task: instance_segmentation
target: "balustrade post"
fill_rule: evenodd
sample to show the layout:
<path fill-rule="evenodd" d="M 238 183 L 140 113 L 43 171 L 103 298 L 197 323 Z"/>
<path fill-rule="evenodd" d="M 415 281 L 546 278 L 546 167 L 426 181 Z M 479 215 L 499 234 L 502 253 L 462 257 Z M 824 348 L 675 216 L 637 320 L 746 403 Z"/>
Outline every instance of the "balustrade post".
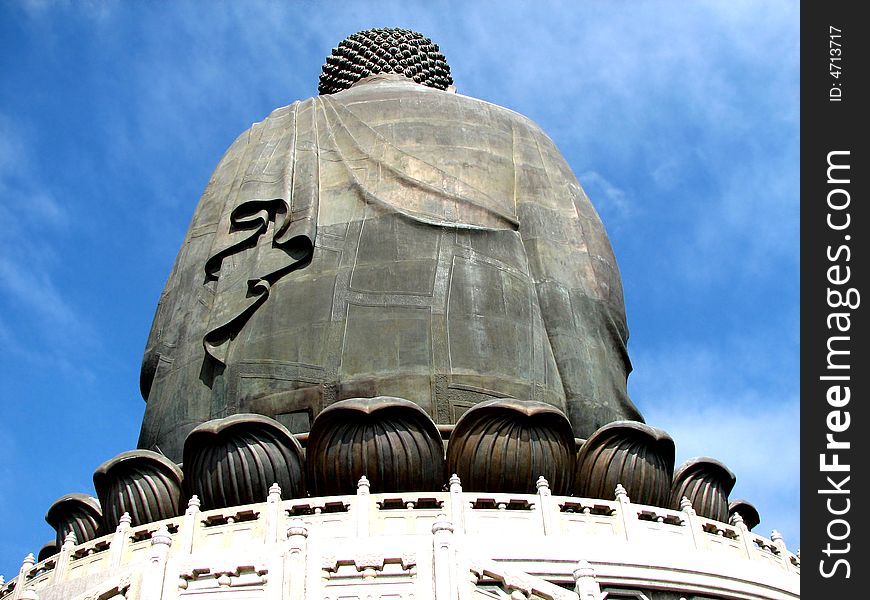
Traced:
<path fill-rule="evenodd" d="M 686 520 L 696 549 L 700 549 L 706 546 L 703 537 L 704 533 L 699 520 L 690 500 L 686 496 L 682 496 L 680 503 L 680 509 L 686 516 Z"/>
<path fill-rule="evenodd" d="M 354 512 L 356 512 L 357 537 L 368 537 L 370 528 L 370 482 L 364 474 L 358 481 L 357 494 L 354 505 Z"/>
<path fill-rule="evenodd" d="M 539 497 L 538 505 L 541 513 L 544 536 L 554 534 L 553 519 L 553 511 L 551 497 L 551 490 L 548 482 L 542 475 L 536 480 L 536 485 Z"/>
<path fill-rule="evenodd" d="M 172 538 L 166 526 L 162 525 L 151 537 L 151 549 L 149 554 L 147 566 L 143 570 L 142 584 L 140 594 L 140 600 L 158 600 L 162 598 L 165 584 L 166 566 L 170 549 L 172 542 Z"/>
<path fill-rule="evenodd" d="M 579 597 L 579 600 L 599 600 L 601 593 L 600 587 L 595 577 L 595 573 L 594 569 L 590 563 L 584 560 L 579 560 L 574 570 L 573 575 L 575 582 L 575 591 Z"/>
<path fill-rule="evenodd" d="M 190 554 L 193 550 L 194 541 L 196 530 L 200 525 L 199 520 L 199 515 L 201 502 L 197 495 L 192 495 L 189 501 L 176 536 L 177 554 Z"/>
<path fill-rule="evenodd" d="M 309 532 L 302 518 L 293 518 L 287 531 L 288 547 L 285 562 L 285 578 L 287 582 L 287 598 L 303 600 L 306 594 L 307 566 L 307 540 Z"/>
<path fill-rule="evenodd" d="M 460 479 L 457 474 L 453 474 L 449 479 L 450 505 L 452 522 L 458 527 L 459 531 L 464 533 L 466 531 L 465 510 L 465 505 L 463 499 L 463 492 Z"/>
<path fill-rule="evenodd" d="M 433 556 L 434 600 L 456 600 L 457 587 L 455 583 L 455 554 L 453 546 L 453 536 L 454 526 L 444 513 L 438 515 L 432 526 L 433 540 Z"/>
<path fill-rule="evenodd" d="M 784 568 L 788 571 L 791 567 L 788 549 L 781 534 L 777 530 L 773 530 L 770 537 L 771 541 L 778 551 L 778 556 Z"/>
<path fill-rule="evenodd" d="M 266 517 L 265 527 L 266 543 L 271 544 L 280 541 L 279 535 L 281 530 L 280 526 L 281 520 L 281 489 L 277 482 L 272 484 L 268 491 Z"/>
<path fill-rule="evenodd" d="M 110 543 L 109 560 L 110 569 L 117 569 L 121 564 L 125 547 L 129 539 L 129 531 L 131 527 L 132 519 L 128 512 L 124 512 L 119 521 Z"/>
<path fill-rule="evenodd" d="M 730 517 L 729 521 L 738 531 L 742 543 L 742 547 L 745 555 L 748 560 L 752 560 L 755 554 L 753 550 L 753 544 L 751 539 L 749 530 L 742 516 L 738 512 L 734 512 Z"/>
<path fill-rule="evenodd" d="M 626 490 L 622 484 L 618 483 L 615 489 L 615 498 L 617 502 L 618 511 L 620 515 L 624 533 L 626 540 L 631 541 L 632 535 L 632 531 L 634 528 L 637 515 L 631 507 L 631 502 Z"/>
<path fill-rule="evenodd" d="M 30 552 L 23 560 L 16 581 L 14 590 L 12 596 L 13 600 L 18 600 L 22 598 L 26 590 L 27 582 L 27 575 L 35 565 L 35 556 Z M 75 537 L 71 531 L 72 539 L 75 540 Z M 64 542 L 64 546 L 66 546 L 66 542 Z"/>
<path fill-rule="evenodd" d="M 56 556 L 56 563 L 52 579 L 52 583 L 59 583 L 65 580 L 66 575 L 71 558 L 72 550 L 77 544 L 77 540 L 74 532 L 70 531 L 65 538 L 63 542 L 60 550 Z"/>

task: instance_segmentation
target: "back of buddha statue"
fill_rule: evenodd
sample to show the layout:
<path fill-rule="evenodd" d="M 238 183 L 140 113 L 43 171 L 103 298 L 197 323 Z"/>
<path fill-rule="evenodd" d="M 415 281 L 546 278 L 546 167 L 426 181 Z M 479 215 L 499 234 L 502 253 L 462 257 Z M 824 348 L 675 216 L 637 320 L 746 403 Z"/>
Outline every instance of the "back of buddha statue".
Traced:
<path fill-rule="evenodd" d="M 452 92 L 448 66 L 432 42 L 412 32 L 384 29 L 354 34 L 334 51 L 323 71 L 321 95 L 280 109 L 239 137 L 221 160 L 201 200 L 158 307 L 143 363 L 142 389 L 147 405 L 139 444 L 179 460 L 185 435 L 203 421 L 236 413 L 259 413 L 276 419 L 295 432 L 307 432 L 315 415 L 339 399 L 395 395 L 415 402 L 439 424 L 453 424 L 470 406 L 495 398 L 545 402 L 567 413 L 576 436 L 584 437 L 608 421 L 641 418 L 626 394 L 628 336 L 618 268 L 601 222 L 558 150 L 536 125 L 512 111 Z"/>

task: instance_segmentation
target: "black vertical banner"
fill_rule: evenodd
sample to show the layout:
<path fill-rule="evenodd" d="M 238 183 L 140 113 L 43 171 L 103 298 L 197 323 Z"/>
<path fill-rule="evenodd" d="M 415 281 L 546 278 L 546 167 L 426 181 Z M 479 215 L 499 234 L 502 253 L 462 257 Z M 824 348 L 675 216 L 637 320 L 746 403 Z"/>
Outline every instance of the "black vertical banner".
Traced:
<path fill-rule="evenodd" d="M 841 1 L 803 3 L 801 18 L 801 541 L 801 592 L 804 597 L 814 599 L 865 597 L 870 572 L 865 561 L 868 555 L 867 518 L 867 489 L 870 484 L 870 417 L 867 409 L 870 374 L 870 334 L 865 316 L 870 304 L 870 291 L 866 287 L 868 263 L 866 238 L 870 236 L 867 183 L 870 173 L 866 150 L 870 105 L 866 91 L 868 22 L 858 14 L 862 3 Z"/>

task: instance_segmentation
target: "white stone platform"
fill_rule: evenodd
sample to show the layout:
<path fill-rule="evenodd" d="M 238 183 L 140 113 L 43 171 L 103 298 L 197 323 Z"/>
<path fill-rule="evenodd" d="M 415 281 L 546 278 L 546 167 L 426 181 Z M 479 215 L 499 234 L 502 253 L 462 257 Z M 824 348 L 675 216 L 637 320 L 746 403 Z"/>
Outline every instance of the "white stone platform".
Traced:
<path fill-rule="evenodd" d="M 452 600 L 496 598 L 689 600 L 717 598 L 782 600 L 799 598 L 800 562 L 775 533 L 770 540 L 750 532 L 740 520 L 727 524 L 699 517 L 687 503 L 681 512 L 631 503 L 620 487 L 613 501 L 553 496 L 544 480 L 538 482 L 538 495 L 464 493 L 457 478 L 452 478 L 449 493 L 370 494 L 364 477 L 356 495 L 284 500 L 275 485 L 265 503 L 201 512 L 195 497 L 182 516 L 134 528 L 124 518 L 115 533 L 79 545 L 70 536 L 58 554 L 35 565 L 30 555 L 16 578 L 0 586 L 0 600 L 181 600 L 377 599 Z"/>

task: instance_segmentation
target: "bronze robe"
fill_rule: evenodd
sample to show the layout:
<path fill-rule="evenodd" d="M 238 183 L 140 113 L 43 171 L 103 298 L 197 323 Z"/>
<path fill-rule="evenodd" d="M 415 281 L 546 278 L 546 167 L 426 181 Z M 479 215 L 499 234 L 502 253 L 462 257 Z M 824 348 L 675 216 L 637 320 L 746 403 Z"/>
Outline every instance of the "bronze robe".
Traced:
<path fill-rule="evenodd" d="M 499 396 L 548 402 L 565 411 L 580 438 L 613 419 L 642 419 L 625 392 L 629 364 L 622 288 L 616 262 L 601 221 L 558 150 L 536 125 L 515 112 L 478 100 L 422 86 L 396 76 L 381 76 L 336 94 L 316 97 L 277 110 L 237 139 L 221 160 L 204 193 L 159 304 L 143 361 L 142 392 L 148 402 L 139 443 L 179 460 L 185 434 L 202 421 L 242 411 L 274 417 L 296 432 L 307 431 L 318 412 L 337 399 L 383 395 L 398 396 L 417 402 L 438 423 L 453 424 L 468 406 Z"/>

